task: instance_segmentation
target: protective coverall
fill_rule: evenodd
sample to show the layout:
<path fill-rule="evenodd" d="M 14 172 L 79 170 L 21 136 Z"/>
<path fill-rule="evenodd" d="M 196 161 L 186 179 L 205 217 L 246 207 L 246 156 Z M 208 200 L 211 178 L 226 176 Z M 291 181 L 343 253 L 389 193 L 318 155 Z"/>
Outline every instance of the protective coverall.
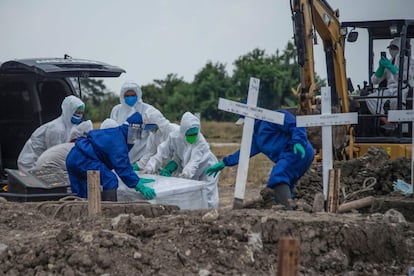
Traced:
<path fill-rule="evenodd" d="M 143 114 L 146 110 L 157 109 L 151 105 L 146 103 L 142 102 L 142 91 L 139 85 L 131 81 L 127 81 L 122 85 L 120 92 L 120 104 L 114 106 L 110 114 L 110 118 L 118 122 L 119 125 L 123 124 L 129 116 L 135 112 L 139 112 L 143 118 Z M 147 132 L 142 132 L 141 137 L 137 141 L 129 153 L 129 157 L 131 162 L 137 162 L 143 155 L 145 151 L 146 143 L 149 133 Z M 135 103 L 127 103 L 125 95 L 128 91 L 134 91 L 137 97 Z"/>
<path fill-rule="evenodd" d="M 280 125 L 260 120 L 255 120 L 250 154 L 250 158 L 260 153 L 262 153 L 275 163 L 272 169 L 267 183 L 267 187 L 275 190 L 275 200 L 284 205 L 290 209 L 288 199 L 292 197 L 294 188 L 298 180 L 309 168 L 314 158 L 314 150 L 307 138 L 306 130 L 304 128 L 296 127 L 296 119 L 290 112 L 283 110 L 277 110 L 276 112 L 285 113 L 284 125 Z M 223 158 L 223 161 L 216 164 L 207 170 L 206 173 L 211 175 L 221 170 L 226 166 L 233 166 L 239 163 L 240 149 L 236 152 Z"/>
<path fill-rule="evenodd" d="M 39 170 L 42 169 L 50 169 L 57 172 L 66 173 L 66 159 L 68 154 L 74 145 L 77 138 L 87 135 L 88 132 L 93 129 L 92 121 L 89 120 L 81 123 L 72 129 L 70 136 L 70 142 L 56 145 L 48 149 L 40 155 L 36 163 L 35 169 Z"/>
<path fill-rule="evenodd" d="M 378 96 L 397 96 L 398 81 L 398 77 L 399 73 L 398 71 L 400 59 L 399 51 L 400 45 L 400 38 L 397 37 L 392 40 L 388 46 L 391 57 L 389 64 L 394 65 L 394 72 L 390 71 L 391 66 L 381 68 L 383 63 L 384 57 L 379 63 L 379 67 L 375 73 L 371 76 L 371 80 L 374 85 L 380 84 L 385 79 L 387 82 L 387 87 L 386 89 L 369 94 L 369 96 L 375 97 Z M 384 103 L 389 100 L 390 102 L 390 109 L 393 110 L 397 109 L 397 98 L 385 98 L 377 99 L 373 99 L 366 99 L 367 106 L 372 114 L 384 114 Z M 404 58 L 404 63 L 403 80 L 407 83 L 407 69 L 409 74 L 408 77 L 408 84 L 413 88 L 414 82 L 414 59 L 410 57 L 410 63 L 408 69 L 408 58 L 406 55 Z M 402 92 L 403 94 L 402 101 L 405 105 L 408 91 L 408 88 L 404 88 L 404 83 Z M 398 50 L 392 50 L 392 48 L 398 48 Z"/>
<path fill-rule="evenodd" d="M 179 176 L 184 178 L 202 181 L 206 182 L 208 208 L 217 208 L 219 199 L 218 190 L 218 178 L 206 175 L 204 172 L 208 167 L 216 163 L 217 159 L 211 151 L 207 142 L 201 133 L 199 133 L 196 141 L 191 145 L 186 139 L 186 132 L 190 129 L 195 127 L 200 129 L 200 120 L 190 112 L 187 112 L 183 114 L 180 125 L 179 130 L 172 132 L 164 142 L 158 147 L 157 152 L 148 162 L 144 170 L 149 173 L 156 173 L 157 171 L 164 162 L 168 160 L 175 160 L 181 170 Z"/>
<path fill-rule="evenodd" d="M 66 97 L 63 101 L 61 106 L 62 112 L 61 116 L 52 121 L 45 124 L 37 128 L 26 142 L 18 158 L 18 169 L 28 171 L 34 168 L 37 160 L 40 155 L 49 148 L 58 144 L 70 142 L 70 134 L 72 130 L 77 124 L 73 124 L 71 120 L 76 110 L 85 106 L 83 102 L 78 98 L 72 95 Z"/>
<path fill-rule="evenodd" d="M 114 197 L 116 197 L 116 190 L 118 187 L 118 181 L 116 175 L 110 170 L 115 170 L 119 177 L 128 187 L 132 188 L 136 187 L 140 179 L 133 170 L 128 157 L 128 152 L 130 147 L 127 143 L 128 133 L 128 124 L 123 124 L 120 126 L 111 128 L 95 130 L 90 131 L 87 136 L 78 138 L 75 145 L 69 153 L 66 161 L 72 192 L 78 196 L 83 198 L 87 198 L 87 170 L 99 170 L 103 194 L 107 191 Z M 142 117 L 137 113 L 135 113 L 127 120 L 129 124 L 142 124 Z M 115 198 L 110 200 L 116 201 Z"/>
<path fill-rule="evenodd" d="M 163 116 L 161 112 L 155 109 L 150 109 L 145 112 L 143 117 L 144 125 L 152 124 L 156 125 L 156 131 L 151 131 L 147 140 L 146 145 L 145 152 L 141 159 L 137 163 L 140 168 L 144 168 L 149 160 L 153 156 L 157 153 L 157 148 L 162 142 L 166 141 L 170 133 L 174 132 L 179 130 L 179 125 L 172 123 L 167 119 Z"/>

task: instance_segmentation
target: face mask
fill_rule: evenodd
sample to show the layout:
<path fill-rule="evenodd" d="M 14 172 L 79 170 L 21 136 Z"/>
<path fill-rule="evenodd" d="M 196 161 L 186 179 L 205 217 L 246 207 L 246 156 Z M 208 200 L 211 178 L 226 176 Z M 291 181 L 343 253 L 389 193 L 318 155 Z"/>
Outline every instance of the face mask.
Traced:
<path fill-rule="evenodd" d="M 82 114 L 78 114 L 74 113 L 71 118 L 71 122 L 72 124 L 76 124 L 76 125 L 80 123 L 82 119 L 83 115 Z"/>
<path fill-rule="evenodd" d="M 189 144 L 194 144 L 197 140 L 198 136 L 197 134 L 195 135 L 187 135 L 185 136 L 186 140 Z"/>
<path fill-rule="evenodd" d="M 190 144 L 194 144 L 197 140 L 199 129 L 200 128 L 194 127 L 189 129 L 188 129 L 185 134 L 186 141 Z"/>
<path fill-rule="evenodd" d="M 395 58 L 399 51 L 400 50 L 394 50 L 390 49 L 389 52 L 392 58 Z"/>
<path fill-rule="evenodd" d="M 125 102 L 128 106 L 133 107 L 137 101 L 138 99 L 138 97 L 136 96 L 127 96 L 123 99 L 125 99 Z"/>

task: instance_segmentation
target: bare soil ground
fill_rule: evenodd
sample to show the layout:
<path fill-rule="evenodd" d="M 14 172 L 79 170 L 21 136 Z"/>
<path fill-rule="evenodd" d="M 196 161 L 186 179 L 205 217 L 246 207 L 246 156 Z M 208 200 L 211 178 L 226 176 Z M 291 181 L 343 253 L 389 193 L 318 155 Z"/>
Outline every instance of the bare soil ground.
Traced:
<path fill-rule="evenodd" d="M 279 240 L 284 237 L 297 238 L 300 242 L 299 275 L 407 275 L 407 269 L 414 266 L 414 228 L 413 199 L 393 191 L 392 184 L 397 179 L 410 181 L 410 165 L 408 160 L 390 161 L 384 151 L 373 149 L 367 156 L 351 161 L 335 163 L 335 167 L 341 168 L 341 203 L 369 196 L 376 197 L 376 203 L 372 206 L 345 214 L 318 212 L 313 209 L 315 195 L 322 193 L 322 176 L 320 164 L 315 164 L 299 182 L 295 191 L 296 197 L 292 202 L 295 207 L 294 211 L 287 211 L 279 206 L 261 205 L 261 201 L 256 201 L 248 208 L 232 210 L 232 205 L 236 168 L 226 168 L 220 177 L 220 208 L 216 210 L 183 211 L 173 206 L 162 206 L 139 203 L 103 203 L 101 216 L 88 218 L 86 203 L 73 201 L 25 203 L 0 202 L 0 275 L 236 275 L 277 275 Z M 258 198 L 260 191 L 265 185 L 268 171 L 272 164 L 258 157 L 248 180 L 245 202 Z M 260 169 L 265 173 L 252 177 Z"/>

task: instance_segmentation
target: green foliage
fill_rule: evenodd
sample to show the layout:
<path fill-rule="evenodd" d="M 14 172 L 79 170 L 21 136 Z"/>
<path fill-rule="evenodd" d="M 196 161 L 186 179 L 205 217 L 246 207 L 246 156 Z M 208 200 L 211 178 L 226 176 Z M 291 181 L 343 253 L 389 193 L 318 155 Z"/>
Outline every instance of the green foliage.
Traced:
<path fill-rule="evenodd" d="M 189 111 L 194 113 L 200 112 L 203 120 L 212 121 L 234 121 L 238 115 L 218 110 L 218 101 L 220 97 L 237 101 L 247 98 L 250 77 L 260 78 L 258 106 L 269 109 L 275 109 L 293 107 L 297 106 L 297 98 L 292 92 L 292 88 L 296 89 L 300 81 L 299 72 L 299 67 L 296 61 L 297 57 L 296 48 L 290 40 L 280 55 L 278 49 L 275 54 L 267 55 L 264 50 L 256 49 L 238 58 L 234 63 L 233 76 L 229 76 L 226 70 L 226 65 L 219 62 L 214 63 L 210 61 L 196 74 L 192 83 L 185 82 L 183 78 L 171 73 L 163 79 L 156 79 L 152 83 L 142 86 L 143 96 L 143 101 L 152 105 L 161 111 L 171 121 L 179 122 L 183 113 Z M 86 117 L 94 121 L 101 121 L 109 117 L 112 107 L 119 103 L 119 97 L 114 95 L 107 90 L 102 80 L 88 79 L 80 79 L 83 94 L 86 105 Z M 325 81 L 316 76 L 318 83 L 324 85 Z"/>

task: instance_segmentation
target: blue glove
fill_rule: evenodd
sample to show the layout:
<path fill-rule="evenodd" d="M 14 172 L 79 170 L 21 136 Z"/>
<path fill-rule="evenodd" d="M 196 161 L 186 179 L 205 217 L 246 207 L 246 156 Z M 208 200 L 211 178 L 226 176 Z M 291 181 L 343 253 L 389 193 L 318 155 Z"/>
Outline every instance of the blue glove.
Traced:
<path fill-rule="evenodd" d="M 394 65 L 392 64 L 390 60 L 389 60 L 385 57 L 381 57 L 380 62 L 379 61 L 380 65 L 381 66 L 388 69 L 392 74 L 396 74 L 398 72 L 398 68 Z"/>
<path fill-rule="evenodd" d="M 143 185 L 146 183 L 154 182 L 155 181 L 154 179 L 146 178 L 140 178 L 138 183 L 135 188 L 135 190 L 139 192 L 147 199 L 153 199 L 156 195 L 156 194 L 153 188 Z"/>
<path fill-rule="evenodd" d="M 218 172 L 222 170 L 225 166 L 224 162 L 221 161 L 213 165 L 206 169 L 205 174 L 207 174 L 209 176 L 213 175 L 215 178 L 218 173 Z"/>
<path fill-rule="evenodd" d="M 411 184 L 409 184 L 404 181 L 400 179 L 397 179 L 399 180 L 393 182 L 393 185 L 394 191 L 399 191 L 403 193 L 405 195 L 411 195 Z"/>
<path fill-rule="evenodd" d="M 301 155 L 302 160 L 305 156 L 305 150 L 303 146 L 299 143 L 295 143 L 293 149 L 295 155 L 296 153 L 297 155 L 298 151 L 302 154 Z"/>
<path fill-rule="evenodd" d="M 164 168 L 160 170 L 160 175 L 170 177 L 173 172 L 178 168 L 178 164 L 174 161 L 172 159 Z"/>
<path fill-rule="evenodd" d="M 138 164 L 137 163 L 133 163 L 135 164 L 132 164 L 133 170 L 136 171 L 140 171 L 140 168 Z"/>

